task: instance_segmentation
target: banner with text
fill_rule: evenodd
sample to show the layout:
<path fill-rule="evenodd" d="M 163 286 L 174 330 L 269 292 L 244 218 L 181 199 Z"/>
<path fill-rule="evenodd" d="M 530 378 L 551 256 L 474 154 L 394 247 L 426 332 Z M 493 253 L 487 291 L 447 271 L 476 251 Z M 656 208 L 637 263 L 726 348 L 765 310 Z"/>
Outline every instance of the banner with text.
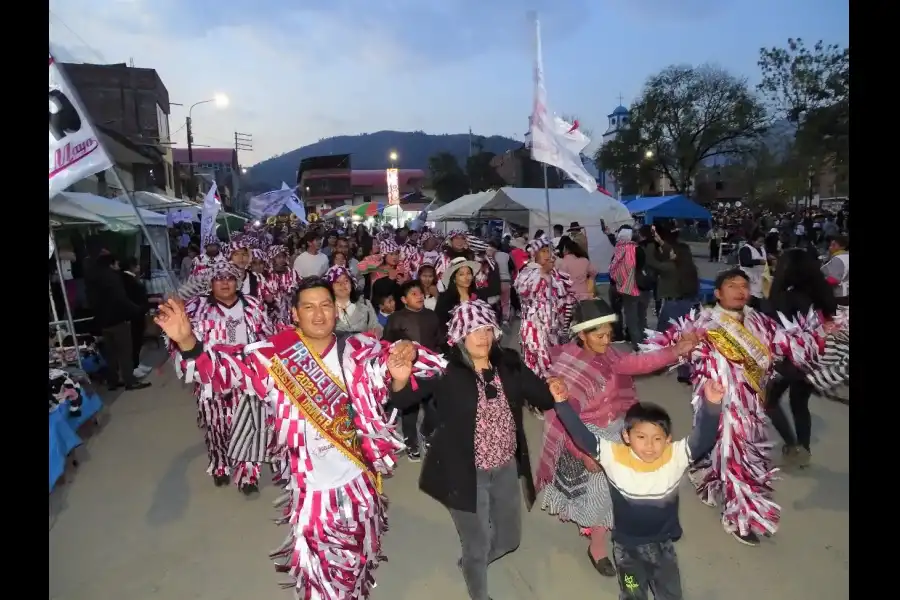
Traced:
<path fill-rule="evenodd" d="M 51 54 L 49 60 L 49 195 L 50 199 L 76 182 L 94 174 L 111 168 L 113 164 L 103 148 L 71 86 L 56 63 Z"/>

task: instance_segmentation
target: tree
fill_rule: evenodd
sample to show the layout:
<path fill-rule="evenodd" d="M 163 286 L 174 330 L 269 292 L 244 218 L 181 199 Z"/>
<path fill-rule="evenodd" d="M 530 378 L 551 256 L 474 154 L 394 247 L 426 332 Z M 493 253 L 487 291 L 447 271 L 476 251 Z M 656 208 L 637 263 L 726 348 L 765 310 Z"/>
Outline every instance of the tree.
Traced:
<path fill-rule="evenodd" d="M 505 182 L 498 174 L 496 169 L 490 163 L 496 156 L 493 152 L 481 151 L 467 158 L 465 172 L 467 177 L 469 188 L 472 193 L 494 189 L 498 189 L 504 186 Z"/>
<path fill-rule="evenodd" d="M 469 192 L 469 184 L 468 177 L 459 164 L 455 156 L 448 152 L 442 152 L 429 157 L 430 186 L 435 190 L 436 200 L 443 203 L 452 201 Z"/>
<path fill-rule="evenodd" d="M 818 41 L 810 50 L 801 39 L 788 39 L 787 48 L 761 48 L 758 64 L 762 72 L 762 80 L 758 88 L 768 101 L 776 115 L 787 120 L 796 126 L 794 149 L 796 159 L 806 163 L 806 169 L 817 172 L 830 167 L 837 173 L 849 175 L 849 49 Z"/>
<path fill-rule="evenodd" d="M 599 167 L 622 175 L 621 182 L 639 186 L 648 175 L 652 179 L 664 174 L 672 183 L 679 194 L 689 190 L 694 176 L 706 160 L 718 156 L 738 156 L 748 152 L 750 147 L 766 130 L 767 118 L 765 109 L 749 89 L 746 82 L 717 67 L 703 65 L 699 67 L 685 66 L 670 66 L 648 80 L 641 95 L 631 108 L 629 127 L 615 140 L 604 145 L 595 156 Z"/>

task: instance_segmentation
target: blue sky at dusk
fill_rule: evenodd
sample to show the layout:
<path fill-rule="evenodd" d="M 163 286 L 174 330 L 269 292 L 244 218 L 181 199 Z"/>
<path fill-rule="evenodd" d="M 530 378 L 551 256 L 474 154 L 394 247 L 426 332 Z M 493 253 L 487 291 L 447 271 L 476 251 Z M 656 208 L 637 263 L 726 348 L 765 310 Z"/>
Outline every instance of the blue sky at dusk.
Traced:
<path fill-rule="evenodd" d="M 599 136 L 621 93 L 627 106 L 638 94 L 647 77 L 670 64 L 714 62 L 756 83 L 759 47 L 785 44 L 788 36 L 848 45 L 849 41 L 849 3 L 845 0 L 502 0 L 214 0 L 51 0 L 50 41 L 59 58 L 84 62 L 134 62 L 135 66 L 157 69 L 174 102 L 190 104 L 225 92 L 232 102 L 224 111 L 207 104 L 194 110 L 195 138 L 198 144 L 229 147 L 234 130 L 253 133 L 255 151 L 242 162 L 254 163 L 325 137 L 390 129 L 444 133 L 473 132 L 522 138 L 531 106 L 531 43 L 526 10 L 537 9 L 542 20 L 545 74 L 550 106 L 559 113 L 574 114 Z M 171 129 L 177 131 L 184 121 L 184 109 L 172 106 Z M 172 137 L 183 143 L 183 129 Z"/>

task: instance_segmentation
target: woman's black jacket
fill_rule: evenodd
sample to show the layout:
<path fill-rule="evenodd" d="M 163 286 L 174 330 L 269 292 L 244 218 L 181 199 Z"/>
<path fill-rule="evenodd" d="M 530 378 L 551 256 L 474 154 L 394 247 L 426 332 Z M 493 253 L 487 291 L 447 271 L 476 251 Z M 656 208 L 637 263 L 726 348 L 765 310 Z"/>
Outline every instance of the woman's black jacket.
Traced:
<path fill-rule="evenodd" d="M 412 406 L 431 394 L 437 414 L 437 425 L 422 467 L 419 485 L 422 491 L 449 508 L 472 513 L 476 512 L 476 473 L 474 443 L 477 403 L 477 386 L 475 373 L 451 351 L 449 365 L 442 376 L 429 379 L 416 379 L 417 389 L 408 384 L 404 389 L 391 395 L 391 404 L 400 410 Z M 523 407 L 527 404 L 542 410 L 554 409 L 555 403 L 546 383 L 526 367 L 515 352 L 495 347 L 490 360 L 498 369 L 504 391 L 515 421 L 517 445 L 516 454 L 519 476 L 524 479 L 524 489 L 528 510 L 533 505 L 536 496 L 523 422 Z"/>

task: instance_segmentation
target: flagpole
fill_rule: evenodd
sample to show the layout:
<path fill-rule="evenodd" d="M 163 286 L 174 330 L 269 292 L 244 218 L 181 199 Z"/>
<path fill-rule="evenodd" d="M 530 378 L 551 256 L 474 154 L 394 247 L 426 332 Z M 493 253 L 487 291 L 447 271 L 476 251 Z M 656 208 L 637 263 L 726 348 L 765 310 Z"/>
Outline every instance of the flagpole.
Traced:
<path fill-rule="evenodd" d="M 553 233 L 552 235 L 553 230 L 551 214 L 551 206 L 548 179 L 548 168 L 546 163 L 542 163 L 543 171 L 544 188 L 545 196 L 545 200 L 548 222 L 548 236 L 552 239 Z"/>

